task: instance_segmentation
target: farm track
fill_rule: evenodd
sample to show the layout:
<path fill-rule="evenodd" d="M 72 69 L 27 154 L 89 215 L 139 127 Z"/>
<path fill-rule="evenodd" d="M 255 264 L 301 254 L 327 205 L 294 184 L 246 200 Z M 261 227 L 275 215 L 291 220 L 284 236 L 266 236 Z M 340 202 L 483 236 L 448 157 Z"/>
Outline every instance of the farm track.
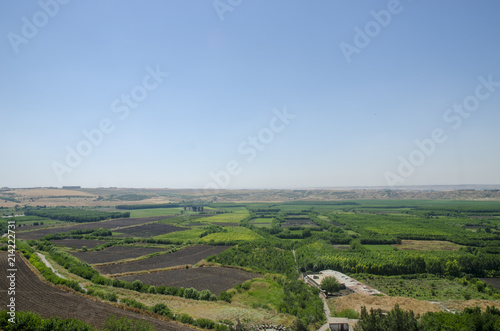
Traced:
<path fill-rule="evenodd" d="M 230 248 L 230 246 L 214 246 L 203 245 L 199 246 L 190 246 L 175 252 L 156 256 L 146 259 L 144 259 L 128 262 L 96 266 L 95 268 L 102 274 L 118 274 L 153 269 L 159 269 L 183 265 L 195 264 L 211 255 L 217 255 Z"/>
<path fill-rule="evenodd" d="M 181 324 L 161 320 L 117 307 L 103 302 L 94 300 L 75 293 L 65 292 L 42 282 L 33 272 L 21 256 L 17 253 L 16 258 L 16 292 L 15 296 L 16 307 L 16 311 L 31 311 L 46 317 L 57 316 L 63 318 L 77 318 L 102 330 L 105 321 L 109 316 L 114 315 L 119 317 L 123 316 L 130 319 L 140 320 L 144 320 L 150 323 L 158 330 L 196 330 Z M 6 277 L 0 277 L 0 303 L 2 307 L 6 307 L 8 300 L 7 291 L 8 285 Z M 0 267 L 3 271 L 7 269 L 7 252 L 0 252 Z"/>
<path fill-rule="evenodd" d="M 96 229 L 100 228 L 112 230 L 119 228 L 134 226 L 157 221 L 172 217 L 172 214 L 167 216 L 159 216 L 143 218 L 125 218 L 109 220 L 97 222 L 78 223 L 78 224 L 61 227 L 54 227 L 31 231 L 25 232 L 17 232 L 17 238 L 25 240 L 38 240 L 49 234 L 64 233 L 74 230 Z"/>

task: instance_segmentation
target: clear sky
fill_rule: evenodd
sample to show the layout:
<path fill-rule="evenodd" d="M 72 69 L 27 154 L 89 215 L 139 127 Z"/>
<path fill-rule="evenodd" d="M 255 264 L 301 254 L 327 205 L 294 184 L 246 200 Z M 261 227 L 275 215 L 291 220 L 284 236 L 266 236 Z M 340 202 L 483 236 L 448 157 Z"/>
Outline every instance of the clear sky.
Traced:
<path fill-rule="evenodd" d="M 19 187 L 77 185 L 86 187 L 267 188 L 456 184 L 500 184 L 500 2 L 495 0 L 473 1 L 432 0 L 370 1 L 332 0 L 303 1 L 291 0 L 223 0 L 211 1 L 161 0 L 151 1 L 51 0 L 31 1 L 1 1 L 0 6 L 0 81 L 1 143 L 0 186 Z"/>

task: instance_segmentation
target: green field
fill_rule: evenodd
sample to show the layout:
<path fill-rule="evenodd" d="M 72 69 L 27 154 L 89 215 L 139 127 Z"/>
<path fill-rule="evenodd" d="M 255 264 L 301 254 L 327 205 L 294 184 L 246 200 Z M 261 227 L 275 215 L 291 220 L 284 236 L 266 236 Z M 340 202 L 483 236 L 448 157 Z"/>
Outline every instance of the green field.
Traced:
<path fill-rule="evenodd" d="M 271 218 L 254 218 L 256 219 L 252 219 L 252 223 L 257 223 L 255 224 L 262 223 L 271 223 L 273 219 Z"/>
<path fill-rule="evenodd" d="M 205 212 L 220 212 L 215 214 L 184 212 L 182 208 L 141 209 L 131 211 L 130 217 L 173 216 L 159 222 L 189 229 L 148 238 L 124 238 L 102 237 L 75 231 L 66 235 L 74 239 L 107 240 L 115 244 L 124 240 L 128 245 L 151 245 L 164 247 L 211 244 L 232 246 L 219 254 L 206 258 L 198 267 L 230 267 L 258 272 L 268 278 L 251 280 L 227 290 L 216 304 L 225 306 L 229 310 L 243 307 L 255 311 L 247 316 L 262 316 L 258 311 L 291 323 L 299 321 L 310 330 L 318 329 L 324 321 L 322 303 L 316 289 L 299 280 L 300 273 L 316 273 L 322 270 L 331 269 L 347 274 L 388 295 L 414 298 L 419 300 L 443 302 L 443 308 L 449 300 L 457 300 L 464 305 L 471 303 L 473 299 L 491 300 L 486 303 L 497 305 L 500 299 L 500 292 L 479 279 L 493 280 L 500 275 L 500 201 L 410 200 L 300 201 L 285 200 L 291 192 L 279 192 L 286 202 L 259 203 L 209 203 Z M 180 305 L 171 310 L 191 314 L 182 308 L 199 302 L 194 296 L 186 296 L 184 277 L 168 289 L 159 287 L 152 290 L 147 286 L 115 283 L 93 276 L 87 265 L 71 261 L 71 257 L 56 252 L 68 252 L 70 248 L 54 248 L 45 242 L 29 243 L 36 249 L 52 256 L 52 263 L 77 266 L 64 271 L 88 276 L 84 281 L 92 286 L 106 284 L 124 286 L 128 291 L 137 287 L 136 292 L 145 302 L 155 295 L 168 295 L 159 298 L 170 305 L 175 301 Z M 19 219 L 18 224 L 31 224 L 42 219 L 33 217 Z M 238 193 L 231 192 L 209 201 L 222 201 Z M 245 316 L 227 315 L 233 323 L 244 320 Z M 182 203 L 197 203 L 199 197 L 189 200 L 187 195 L 182 197 Z M 293 219 L 306 219 L 315 229 L 305 228 L 302 222 Z M 207 282 L 207 289 L 211 284 L 227 281 L 220 277 L 211 283 Z M 45 225 L 61 222 L 43 219 Z M 332 198 L 346 192 L 332 192 Z M 119 291 L 110 285 L 109 291 Z M 197 277 L 196 284 L 204 283 Z M 106 291 L 106 287 L 99 287 L 101 291 Z M 137 272 L 148 272 L 149 268 Z"/>
<path fill-rule="evenodd" d="M 390 296 L 399 296 L 415 298 L 420 300 L 437 301 L 478 299 L 493 300 L 500 300 L 500 295 L 490 287 L 487 286 L 479 292 L 478 287 L 477 280 L 453 279 L 442 278 L 429 275 L 422 275 L 422 277 L 417 277 L 411 278 L 402 276 L 392 277 L 355 275 L 356 278 Z"/>
<path fill-rule="evenodd" d="M 203 219 L 204 222 L 209 223 L 232 223 L 237 224 L 242 220 L 249 216 L 248 211 L 246 212 L 231 213 L 219 214 L 214 216 L 208 217 Z"/>
<path fill-rule="evenodd" d="M 260 228 L 271 228 L 272 226 L 272 224 L 273 218 L 255 218 L 251 220 L 250 223 Z"/>
<path fill-rule="evenodd" d="M 200 239 L 200 235 L 206 230 L 202 229 L 195 228 L 190 230 L 182 231 L 175 232 L 163 235 L 161 235 L 153 237 L 153 238 L 158 239 L 169 239 L 173 240 L 192 241 L 197 241 Z"/>
<path fill-rule="evenodd" d="M 151 217 L 155 216 L 174 215 L 180 215 L 182 210 L 183 212 L 183 208 L 153 208 L 151 209 L 140 209 L 130 210 L 130 218 Z"/>
<path fill-rule="evenodd" d="M 258 234 L 247 228 L 237 226 L 239 227 L 223 227 L 228 232 L 222 232 L 210 234 L 202 238 L 201 238 L 200 242 L 208 243 L 210 242 L 219 243 L 239 241 L 253 241 L 258 239 L 262 239 L 262 236 Z"/>
<path fill-rule="evenodd" d="M 246 286 L 250 285 L 250 288 L 246 291 L 235 291 L 236 293 L 233 297 L 233 301 L 237 303 L 247 305 L 256 308 L 263 308 L 277 310 L 284 297 L 284 292 L 282 287 L 275 281 L 265 278 L 267 279 L 255 279 L 245 282 Z"/>
<path fill-rule="evenodd" d="M 388 251 L 392 251 L 396 249 L 393 246 L 389 245 L 364 245 L 364 247 L 365 247 L 372 251 L 377 251 L 381 252 Z"/>

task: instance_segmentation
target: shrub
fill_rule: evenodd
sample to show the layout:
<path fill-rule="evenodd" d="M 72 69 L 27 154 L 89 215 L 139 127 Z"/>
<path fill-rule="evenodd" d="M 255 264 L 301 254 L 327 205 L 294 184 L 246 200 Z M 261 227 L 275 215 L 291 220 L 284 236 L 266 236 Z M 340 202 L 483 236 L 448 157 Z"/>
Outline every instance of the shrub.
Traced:
<path fill-rule="evenodd" d="M 209 329 L 213 329 L 215 326 L 215 322 L 209 319 L 201 318 L 196 320 L 196 325 L 200 327 L 200 328 Z"/>
<path fill-rule="evenodd" d="M 227 301 L 225 302 L 231 303 L 232 295 L 229 293 L 225 291 L 221 291 L 219 295 L 218 300 Z"/>
<path fill-rule="evenodd" d="M 105 321 L 104 330 L 107 331 L 153 331 L 155 330 L 152 325 L 145 321 L 133 320 L 127 319 L 124 317 L 118 318 L 115 316 L 111 316 Z"/>
<path fill-rule="evenodd" d="M 181 322 L 181 323 L 188 324 L 194 324 L 195 321 L 194 320 L 192 317 L 186 314 L 182 314 L 177 320 Z"/>
<path fill-rule="evenodd" d="M 159 303 L 152 307 L 152 311 L 157 314 L 169 317 L 169 318 L 173 318 L 173 315 L 171 311 L 165 304 L 161 303 Z"/>
<path fill-rule="evenodd" d="M 184 293 L 184 297 L 188 299 L 193 299 L 198 300 L 199 298 L 200 293 L 194 288 L 187 288 L 189 289 L 185 289 Z"/>
<path fill-rule="evenodd" d="M 199 299 L 202 300 L 209 301 L 212 295 L 213 294 L 209 291 L 211 290 L 205 290 L 201 291 L 199 295 Z"/>

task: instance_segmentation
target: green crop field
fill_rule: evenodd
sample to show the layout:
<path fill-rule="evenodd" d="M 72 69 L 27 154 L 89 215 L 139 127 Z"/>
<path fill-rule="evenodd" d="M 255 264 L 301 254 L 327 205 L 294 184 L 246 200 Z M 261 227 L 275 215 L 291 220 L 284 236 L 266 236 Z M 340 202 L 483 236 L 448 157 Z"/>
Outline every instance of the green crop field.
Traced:
<path fill-rule="evenodd" d="M 130 210 L 130 218 L 150 217 L 157 216 L 172 215 L 176 215 L 180 214 L 183 209 L 184 208 L 155 208 L 151 209 L 140 209 Z"/>
<path fill-rule="evenodd" d="M 231 213 L 221 214 L 205 218 L 203 221 L 209 223 L 233 223 L 237 224 L 242 220 L 249 216 L 248 211 L 245 213 L 241 212 L 235 213 Z"/>
<path fill-rule="evenodd" d="M 165 251 L 158 260 L 167 261 L 171 258 L 179 259 L 176 265 L 181 265 L 188 257 L 189 249 L 176 252 L 174 246 L 209 245 L 232 246 L 204 260 L 197 266 L 227 266 L 257 272 L 268 278 L 256 279 L 237 285 L 222 294 L 216 305 L 224 305 L 228 312 L 235 307 L 250 309 L 249 316 L 264 316 L 258 311 L 263 311 L 274 320 L 287 321 L 289 327 L 298 320 L 310 329 L 318 329 L 325 319 L 318 291 L 298 279 L 301 272 L 310 273 L 331 269 L 347 274 L 392 297 L 407 297 L 419 300 L 443 302 L 443 307 L 451 301 L 466 305 L 476 299 L 487 300 L 485 304 L 499 306 L 500 292 L 484 281 L 500 275 L 500 201 L 407 200 L 291 201 L 276 203 L 210 203 L 205 212 L 216 211 L 220 214 L 208 215 L 204 213 L 184 212 L 182 208 L 157 208 L 130 210 L 130 217 L 173 216 L 158 222 L 189 229 L 151 237 L 122 238 L 114 227 L 111 233 L 92 234 L 92 222 L 74 226 L 75 231 L 50 235 L 60 239 L 66 238 L 107 241 L 106 245 L 132 245 L 163 247 L 174 252 Z M 153 303 L 153 295 L 166 295 L 180 299 L 166 301 L 167 305 L 180 304 L 171 311 L 191 314 L 180 300 L 196 302 L 194 290 L 172 286 L 168 288 L 151 288 L 149 284 L 124 284 L 96 276 L 97 271 L 65 254 L 70 248 L 52 247 L 45 241 L 32 243 L 34 249 L 39 250 L 68 275 L 73 274 L 70 279 L 81 276 L 89 283 L 99 286 L 99 297 L 106 298 L 109 293 L 122 293 L 123 286 L 129 291 L 136 291 L 143 302 Z M 62 222 L 32 216 L 18 219 L 18 225 L 27 224 L 27 229 L 37 227 L 29 225 L 42 220 L 46 226 Z M 133 271 L 136 264 L 156 268 L 156 259 L 143 259 L 116 268 L 129 267 Z M 152 230 L 151 235 L 165 232 L 152 232 L 161 226 L 151 224 L 141 228 Z M 239 317 L 227 315 L 234 324 Z M 74 268 L 66 269 L 60 266 L 72 264 Z M 105 277 L 106 266 L 99 266 Z M 5 228 L 7 220 L 0 225 Z M 77 211 L 84 214 L 83 209 Z"/>
<path fill-rule="evenodd" d="M 232 242 L 239 241 L 243 242 L 244 241 L 252 241 L 262 239 L 262 236 L 247 228 L 237 226 L 239 227 L 225 227 L 226 232 L 213 233 L 201 238 L 200 242 L 204 242 L 206 243 L 210 242 L 219 243 Z"/>

